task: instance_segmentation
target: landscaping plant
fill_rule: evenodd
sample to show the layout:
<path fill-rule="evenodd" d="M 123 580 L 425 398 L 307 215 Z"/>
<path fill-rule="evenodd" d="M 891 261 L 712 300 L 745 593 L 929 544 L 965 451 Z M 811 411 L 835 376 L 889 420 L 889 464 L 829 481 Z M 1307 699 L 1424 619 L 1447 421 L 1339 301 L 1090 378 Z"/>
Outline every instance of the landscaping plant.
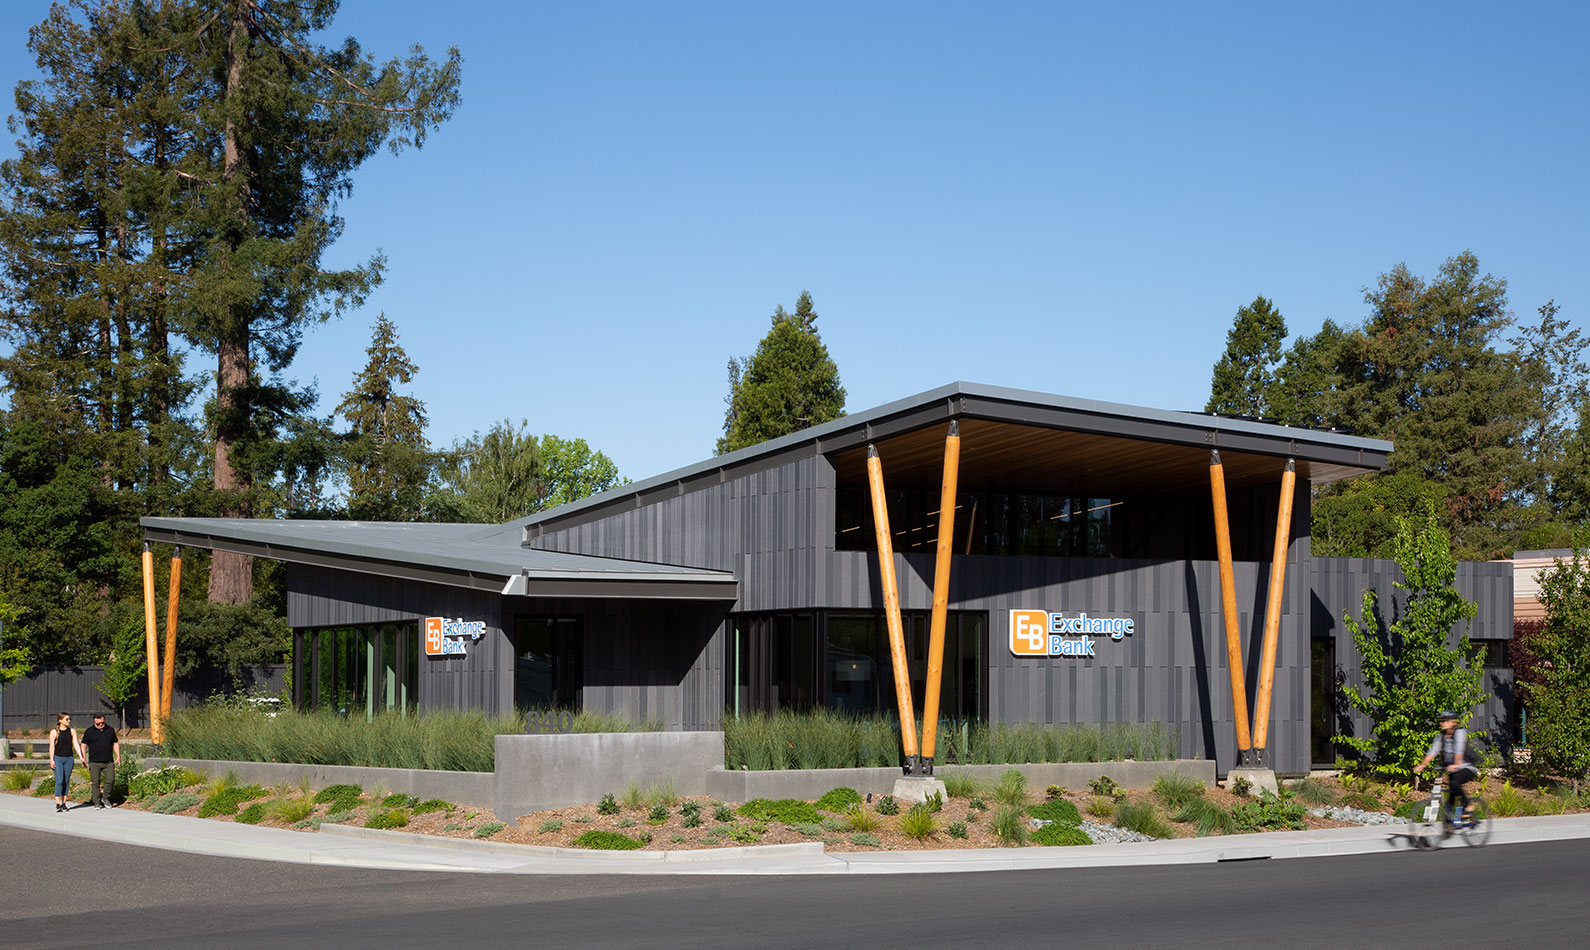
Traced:
<path fill-rule="evenodd" d="M 1205 798 L 1197 798 L 1186 802 L 1171 816 L 1173 821 L 1180 822 L 1195 823 L 1198 836 L 1207 836 L 1213 834 L 1231 834 L 1237 829 L 1237 824 L 1232 812 Z"/>
<path fill-rule="evenodd" d="M 1155 797 L 1169 809 L 1179 809 L 1194 800 L 1202 798 L 1206 789 L 1202 782 L 1183 775 L 1163 775 L 1156 779 L 1152 788 Z"/>
<path fill-rule="evenodd" d="M 1048 846 L 1066 846 L 1089 845 L 1093 843 L 1091 838 L 1077 827 L 1056 822 L 1043 826 L 1032 832 L 1030 839 L 1032 844 Z"/>
<path fill-rule="evenodd" d="M 1034 818 L 1046 821 L 1075 826 L 1081 824 L 1081 816 L 1075 805 L 1066 799 L 1054 799 L 1030 806 L 1027 810 L 1027 814 Z"/>
<path fill-rule="evenodd" d="M 1123 802 L 1116 807 L 1114 818 L 1114 824 L 1119 827 L 1128 829 L 1153 838 L 1164 839 L 1175 837 L 1175 832 L 1165 821 L 1155 806 L 1149 802 L 1135 803 Z"/>
<path fill-rule="evenodd" d="M 824 811 L 835 813 L 843 813 L 852 806 L 863 802 L 863 797 L 852 787 L 838 787 L 829 791 L 817 800 L 816 807 Z"/>
<path fill-rule="evenodd" d="M 880 797 L 875 807 L 876 812 L 881 815 L 892 816 L 899 813 L 900 807 L 896 799 L 890 795 L 885 795 Z"/>
<path fill-rule="evenodd" d="M 502 822 L 493 821 L 482 825 L 475 829 L 472 836 L 479 839 L 489 838 L 502 830 L 507 826 Z"/>
<path fill-rule="evenodd" d="M 1030 829 L 1025 811 L 1020 805 L 1009 805 L 996 810 L 990 819 L 990 830 L 1004 846 L 1018 847 L 1026 844 Z"/>
<path fill-rule="evenodd" d="M 1299 830 L 1305 827 L 1303 820 L 1307 813 L 1306 807 L 1297 802 L 1288 800 L 1265 791 L 1256 799 L 1241 803 L 1232 810 L 1233 819 L 1240 831 Z"/>
<path fill-rule="evenodd" d="M 925 840 L 940 830 L 934 810 L 925 803 L 916 803 L 900 819 L 898 827 L 900 832 L 907 837 L 916 840 Z"/>

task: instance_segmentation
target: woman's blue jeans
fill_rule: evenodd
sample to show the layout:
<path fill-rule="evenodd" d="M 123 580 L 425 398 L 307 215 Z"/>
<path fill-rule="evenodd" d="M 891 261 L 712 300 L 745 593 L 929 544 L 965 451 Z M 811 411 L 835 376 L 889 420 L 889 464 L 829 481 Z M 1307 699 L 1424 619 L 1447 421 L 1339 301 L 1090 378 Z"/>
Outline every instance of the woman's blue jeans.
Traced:
<path fill-rule="evenodd" d="M 55 797 L 64 797 L 67 793 L 75 759 L 70 756 L 63 756 L 55 755 L 52 762 L 55 781 Z"/>

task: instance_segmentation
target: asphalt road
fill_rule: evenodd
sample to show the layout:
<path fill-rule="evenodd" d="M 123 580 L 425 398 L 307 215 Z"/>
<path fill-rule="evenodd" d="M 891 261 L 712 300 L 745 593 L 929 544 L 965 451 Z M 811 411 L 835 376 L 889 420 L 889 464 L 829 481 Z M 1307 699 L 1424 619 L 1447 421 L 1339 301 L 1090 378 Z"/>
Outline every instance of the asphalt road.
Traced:
<path fill-rule="evenodd" d="M 1062 947 L 1414 947 L 1524 944 L 1529 950 L 1590 944 L 1590 841 L 1215 865 L 937 875 L 782 878 L 722 877 L 559 877 L 389 872 L 207 857 L 0 827 L 0 946 L 9 950 L 80 947 L 163 948 L 289 948 L 660 947 L 808 948 L 899 946 L 903 948 Z"/>

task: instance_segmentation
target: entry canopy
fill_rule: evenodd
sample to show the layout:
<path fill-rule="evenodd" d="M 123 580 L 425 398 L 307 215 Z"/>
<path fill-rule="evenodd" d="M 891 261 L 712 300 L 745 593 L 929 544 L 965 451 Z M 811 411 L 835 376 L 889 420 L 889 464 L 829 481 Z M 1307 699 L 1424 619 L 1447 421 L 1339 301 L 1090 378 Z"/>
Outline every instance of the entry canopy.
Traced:
<path fill-rule="evenodd" d="M 1237 488 L 1276 483 L 1288 459 L 1295 459 L 1297 476 L 1316 485 L 1383 470 L 1393 443 L 1341 433 L 1203 413 L 1168 411 L 963 382 L 957 382 L 522 519 L 504 526 L 521 530 L 526 541 L 662 497 L 677 495 L 799 458 L 820 455 L 831 459 L 839 485 L 865 485 L 867 444 L 875 444 L 885 463 L 891 487 L 938 488 L 942 471 L 944 424 L 960 421 L 960 485 L 965 490 L 1039 491 L 1085 495 L 1208 493 L 1210 450 L 1219 450 L 1228 487 Z"/>

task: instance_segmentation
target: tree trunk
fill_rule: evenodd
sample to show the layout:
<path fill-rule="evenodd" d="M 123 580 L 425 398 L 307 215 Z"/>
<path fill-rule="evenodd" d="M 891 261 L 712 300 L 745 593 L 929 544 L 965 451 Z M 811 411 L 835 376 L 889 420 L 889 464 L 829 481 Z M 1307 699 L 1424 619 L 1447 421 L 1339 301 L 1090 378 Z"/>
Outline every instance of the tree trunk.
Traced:
<path fill-rule="evenodd" d="M 250 301 L 227 301 L 217 342 L 218 364 L 214 487 L 224 516 L 247 517 L 251 514 L 247 493 L 251 486 L 248 473 L 235 465 L 233 454 L 238 438 L 246 429 L 250 409 L 244 397 L 249 378 Z M 208 594 L 209 602 L 242 604 L 252 595 L 252 557 L 217 550 L 212 556 Z M 233 185 L 234 213 L 241 221 L 234 233 L 232 252 L 243 239 L 249 214 L 250 182 L 238 125 L 230 114 L 225 123 L 223 180 Z M 249 13 L 252 0 L 235 0 L 228 40 L 228 70 L 225 98 L 230 104 L 240 101 L 244 67 L 249 43 Z"/>

